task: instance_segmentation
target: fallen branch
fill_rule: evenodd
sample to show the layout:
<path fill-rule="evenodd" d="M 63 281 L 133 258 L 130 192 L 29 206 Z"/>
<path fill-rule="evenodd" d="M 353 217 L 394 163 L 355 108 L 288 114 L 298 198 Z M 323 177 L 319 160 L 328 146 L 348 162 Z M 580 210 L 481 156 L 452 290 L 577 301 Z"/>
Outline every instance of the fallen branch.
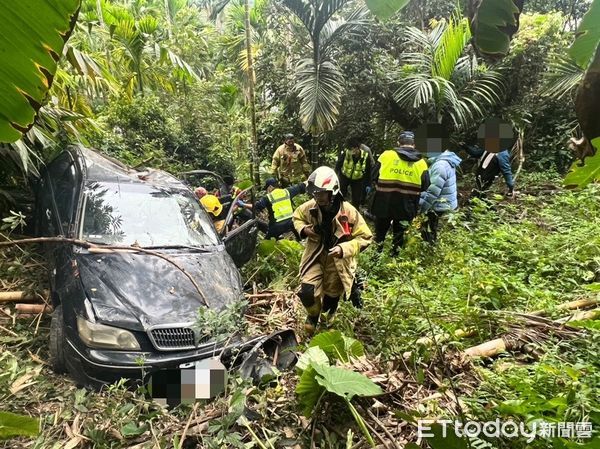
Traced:
<path fill-rule="evenodd" d="M 542 327 L 545 332 L 543 333 L 544 337 L 554 331 L 555 334 L 560 334 L 564 337 L 575 335 L 576 329 L 571 327 L 564 328 L 566 324 L 572 321 L 592 320 L 600 318 L 600 309 L 596 309 L 589 311 L 582 311 L 553 321 L 534 315 L 519 314 L 526 319 L 528 327 Z M 492 357 L 509 350 L 513 350 L 524 345 L 526 340 L 531 339 L 531 328 L 518 331 L 515 335 L 510 336 L 506 336 L 499 338 L 468 348 L 464 352 L 465 356 L 470 358 L 477 357 Z"/>
<path fill-rule="evenodd" d="M 559 319 L 555 321 L 556 323 L 565 324 L 572 321 L 594 320 L 600 317 L 600 309 L 596 309 L 588 311 L 581 311 L 574 314 L 570 316 Z"/>
<path fill-rule="evenodd" d="M 15 309 L 21 314 L 48 314 L 52 313 L 53 309 L 52 305 L 44 304 L 25 304 L 17 303 Z"/>
<path fill-rule="evenodd" d="M 97 245 L 83 240 L 60 237 L 40 237 L 38 238 L 33 238 L 0 242 L 0 247 L 16 246 L 24 244 L 51 243 L 69 243 L 87 249 L 92 253 L 101 253 L 120 252 L 124 251 L 131 252 L 137 252 L 154 256 L 162 259 L 176 267 L 179 270 L 188 278 L 196 289 L 205 305 L 209 306 L 205 296 L 198 285 L 189 272 L 186 271 L 182 266 L 172 259 L 158 252 L 135 246 L 121 245 Z"/>
<path fill-rule="evenodd" d="M 600 300 L 597 298 L 588 298 L 572 301 L 558 305 L 556 308 L 558 310 L 567 310 L 584 309 L 599 304 Z M 543 316 L 548 314 L 548 310 L 537 310 L 528 314 L 538 316 Z"/>
<path fill-rule="evenodd" d="M 49 291 L 45 290 L 41 293 L 20 291 L 0 292 L 0 302 L 23 302 L 38 301 L 42 298 L 48 298 Z"/>

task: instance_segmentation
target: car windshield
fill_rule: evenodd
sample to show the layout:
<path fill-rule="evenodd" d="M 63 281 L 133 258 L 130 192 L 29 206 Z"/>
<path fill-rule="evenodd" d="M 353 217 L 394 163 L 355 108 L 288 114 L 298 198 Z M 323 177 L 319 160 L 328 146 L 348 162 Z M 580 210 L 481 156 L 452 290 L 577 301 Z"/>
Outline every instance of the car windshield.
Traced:
<path fill-rule="evenodd" d="M 192 195 L 184 192 L 142 184 L 112 182 L 108 183 L 91 182 L 86 184 L 85 195 L 85 206 L 81 229 L 81 238 L 94 243 L 130 245 L 135 244 L 143 247 L 178 246 L 211 246 L 219 244 L 219 239 L 209 218 Z"/>

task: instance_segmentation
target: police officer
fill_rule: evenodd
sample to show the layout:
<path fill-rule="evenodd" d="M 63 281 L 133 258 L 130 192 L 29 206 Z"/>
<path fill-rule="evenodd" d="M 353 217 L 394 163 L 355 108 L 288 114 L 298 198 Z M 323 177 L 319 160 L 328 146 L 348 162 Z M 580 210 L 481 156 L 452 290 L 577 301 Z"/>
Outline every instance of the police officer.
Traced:
<path fill-rule="evenodd" d="M 430 182 L 426 162 L 415 148 L 414 141 L 414 133 L 410 131 L 405 131 L 400 134 L 398 141 L 399 147 L 385 151 L 380 155 L 374 168 L 374 176 L 376 183 L 376 190 L 371 212 L 375 217 L 375 242 L 381 246 L 391 225 L 392 225 L 393 235 L 392 255 L 396 254 L 404 242 L 404 234 L 410 223 L 418 215 L 419 207 L 420 193 L 428 188 Z"/>
<path fill-rule="evenodd" d="M 266 232 L 265 239 L 273 238 L 278 239 L 284 234 L 288 232 L 293 232 L 299 241 L 299 237 L 294 228 L 292 220 L 293 210 L 292 198 L 305 192 L 305 183 L 296 184 L 285 189 L 280 188 L 278 181 L 274 178 L 269 178 L 265 184 L 265 188 L 267 195 L 258 200 L 253 207 L 256 212 L 267 209 L 269 216 L 269 223 Z"/>
<path fill-rule="evenodd" d="M 341 152 L 336 163 L 336 171 L 338 175 L 340 183 L 340 192 L 346 199 L 349 186 L 351 190 L 351 202 L 355 209 L 359 207 L 363 200 L 365 189 L 370 184 L 372 167 L 368 151 L 362 149 L 360 139 L 353 138 L 348 141 L 348 148 Z"/>

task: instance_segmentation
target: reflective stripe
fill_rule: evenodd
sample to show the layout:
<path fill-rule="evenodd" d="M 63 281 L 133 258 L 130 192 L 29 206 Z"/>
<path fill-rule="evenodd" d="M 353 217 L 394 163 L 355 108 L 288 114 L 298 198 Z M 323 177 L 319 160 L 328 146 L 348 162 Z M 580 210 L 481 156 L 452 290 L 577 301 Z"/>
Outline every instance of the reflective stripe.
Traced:
<path fill-rule="evenodd" d="M 272 206 L 275 222 L 280 222 L 292 218 L 293 214 L 293 208 L 290 197 L 289 191 L 286 189 L 281 189 L 279 188 L 274 190 L 266 196 L 269 200 Z"/>
<path fill-rule="evenodd" d="M 485 151 L 481 158 L 480 159 L 480 164 L 483 169 L 486 169 L 492 161 L 496 156 L 496 154 Z"/>
<path fill-rule="evenodd" d="M 421 188 L 421 179 L 422 175 L 427 169 L 427 163 L 422 159 L 414 162 L 406 161 L 400 158 L 396 151 L 392 150 L 387 150 L 378 158 L 381 165 L 379 173 L 379 177 L 376 190 L 384 192 L 396 192 L 411 195 L 419 195 Z"/>
<path fill-rule="evenodd" d="M 342 174 L 346 177 L 351 180 L 358 180 L 363 178 L 365 172 L 366 166 L 366 161 L 369 154 L 365 151 L 361 149 L 359 159 L 355 164 L 351 150 L 347 149 L 345 155 L 344 161 L 342 169 Z"/>

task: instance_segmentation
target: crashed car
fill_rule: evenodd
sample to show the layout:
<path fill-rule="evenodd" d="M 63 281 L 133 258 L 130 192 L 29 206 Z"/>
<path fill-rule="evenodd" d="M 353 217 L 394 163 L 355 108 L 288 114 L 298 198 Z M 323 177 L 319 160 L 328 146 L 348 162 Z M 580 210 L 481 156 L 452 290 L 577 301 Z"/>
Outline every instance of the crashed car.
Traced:
<path fill-rule="evenodd" d="M 46 247 L 53 312 L 49 345 L 52 368 L 57 372 L 69 374 L 79 384 L 97 388 L 124 378 L 136 381 L 157 370 L 177 368 L 199 360 L 231 354 L 230 348 L 239 347 L 253 348 L 258 341 L 213 340 L 195 325 L 200 307 L 221 310 L 243 297 L 241 277 L 236 265 L 240 266 L 252 256 L 254 248 L 248 248 L 248 241 L 255 241 L 256 229 L 254 222 L 249 221 L 222 239 L 217 234 L 211 221 L 189 188 L 177 179 L 161 171 L 138 172 L 82 146 L 73 146 L 61 153 L 41 172 L 36 201 L 36 229 L 40 236 L 73 238 L 80 242 L 47 243 Z"/>

